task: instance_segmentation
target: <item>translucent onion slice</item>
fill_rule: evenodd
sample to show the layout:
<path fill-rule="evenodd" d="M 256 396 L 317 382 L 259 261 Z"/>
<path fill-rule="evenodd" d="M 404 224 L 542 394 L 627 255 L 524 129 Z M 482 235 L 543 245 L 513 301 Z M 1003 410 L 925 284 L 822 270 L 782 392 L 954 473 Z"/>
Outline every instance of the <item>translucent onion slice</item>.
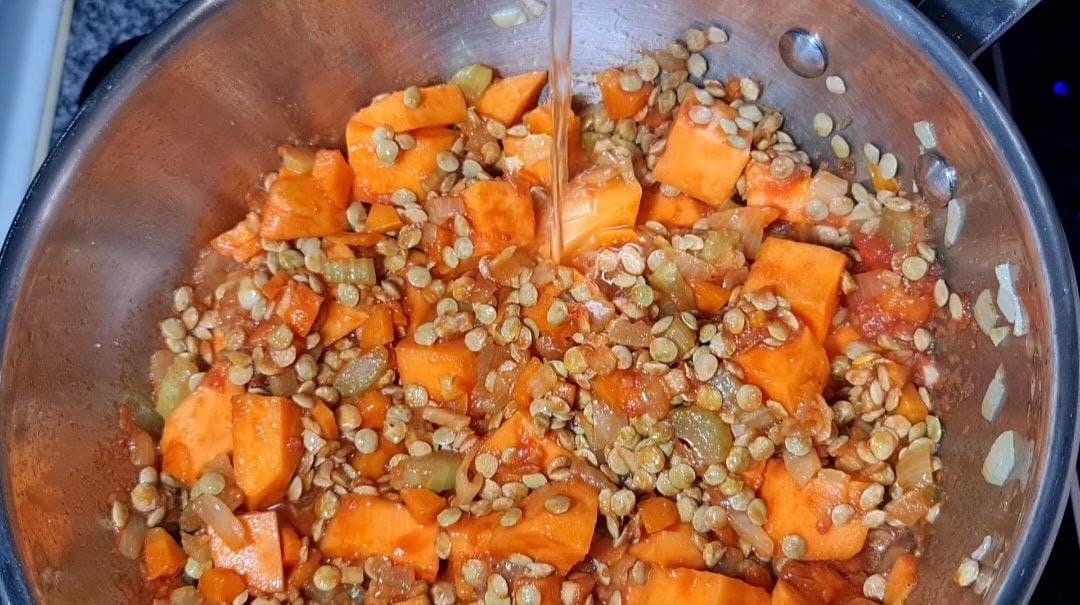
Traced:
<path fill-rule="evenodd" d="M 1017 336 L 1025 335 L 1029 329 L 1029 318 L 1025 308 L 1015 289 L 1017 276 L 1015 267 L 1007 261 L 995 267 L 995 274 L 999 283 L 999 290 L 997 296 L 997 304 L 1002 313 L 1009 322 L 1013 324 L 1013 334 Z"/>
<path fill-rule="evenodd" d="M 247 542 L 246 528 L 223 501 L 215 496 L 204 493 L 192 501 L 191 505 L 194 511 L 203 521 L 211 529 L 233 550 L 238 550 L 243 548 Z"/>
<path fill-rule="evenodd" d="M 512 28 L 527 22 L 527 16 L 524 10 L 519 6 L 509 6 L 492 12 L 490 16 L 495 25 L 505 29 Z"/>
<path fill-rule="evenodd" d="M 944 243 L 945 247 L 952 247 L 957 241 L 965 221 L 966 211 L 965 205 L 962 200 L 954 198 L 948 202 L 946 218 L 946 223 L 944 231 Z"/>
<path fill-rule="evenodd" d="M 1018 467 L 1018 462 L 1022 456 L 1022 452 L 1024 448 L 1023 440 L 1016 431 L 1008 430 L 1003 432 L 996 438 L 984 460 L 982 468 L 982 474 L 987 483 L 997 486 L 1002 486 L 1013 477 Z"/>
<path fill-rule="evenodd" d="M 981 412 L 983 417 L 990 422 L 994 422 L 997 418 L 1006 400 L 1006 377 L 1003 365 L 999 365 L 988 385 L 982 401 Z"/>

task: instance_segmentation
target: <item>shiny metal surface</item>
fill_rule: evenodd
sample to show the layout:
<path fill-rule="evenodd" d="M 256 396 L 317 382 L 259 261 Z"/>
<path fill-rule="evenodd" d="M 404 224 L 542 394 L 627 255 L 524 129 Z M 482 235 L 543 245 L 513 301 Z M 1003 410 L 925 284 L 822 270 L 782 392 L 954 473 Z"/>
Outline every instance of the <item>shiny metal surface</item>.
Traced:
<path fill-rule="evenodd" d="M 487 15 L 501 3 L 475 0 L 402 4 L 385 0 L 196 0 L 145 41 L 95 96 L 36 180 L 6 241 L 0 268 L 0 421 L 2 488 L 8 514 L 0 517 L 0 575 L 4 602 L 85 603 L 146 602 L 134 565 L 114 555 L 111 533 L 101 527 L 110 490 L 131 486 L 135 473 L 119 445 L 115 405 L 149 393 L 144 378 L 157 337 L 154 321 L 166 312 L 171 288 L 190 270 L 196 249 L 243 214 L 243 194 L 260 173 L 276 165 L 276 143 L 291 138 L 340 144 L 348 115 L 378 92 L 452 74 L 462 64 L 481 60 L 510 73 L 546 65 L 546 24 L 534 22 L 513 30 L 496 30 Z M 1031 317 L 1031 333 L 995 348 L 972 327 L 939 333 L 945 379 L 935 398 L 945 418 L 943 513 L 925 543 L 917 602 L 1022 602 L 1030 593 L 1059 523 L 1068 471 L 1076 452 L 1078 373 L 1077 294 L 1071 261 L 1048 194 L 1027 150 L 995 98 L 962 55 L 909 4 L 892 0 L 692 0 L 629 4 L 616 0 L 582 0 L 576 3 L 574 57 L 577 71 L 586 72 L 631 59 L 635 48 L 660 46 L 692 23 L 720 21 L 732 35 L 730 44 L 710 51 L 711 74 L 749 74 L 763 83 L 765 102 L 785 109 L 788 129 L 814 157 L 829 158 L 826 143 L 812 134 L 811 118 L 819 110 L 852 122 L 845 132 L 856 150 L 867 140 L 904 158 L 901 175 L 910 181 L 919 149 L 910 125 L 917 119 L 936 123 L 940 152 L 957 171 L 958 195 L 967 201 L 968 219 L 959 243 L 943 253 L 951 286 L 971 300 L 984 288 L 996 288 L 992 267 L 1008 259 L 1019 269 L 1018 290 Z M 822 80 L 793 76 L 775 50 L 781 34 L 795 26 L 819 33 L 829 52 L 830 71 L 844 75 L 849 91 L 843 96 L 827 94 Z M 994 489 L 981 479 L 979 466 L 992 440 L 1003 429 L 1014 429 L 1034 444 L 1034 459 L 1029 480 Z M 950 581 L 958 562 L 989 534 L 996 540 L 989 558 L 997 571 L 984 599 Z M 1008 369 L 1008 401 L 993 427 L 978 414 L 984 387 L 1000 362 Z M 934 217 L 938 238 L 945 218 Z"/>
<path fill-rule="evenodd" d="M 778 46 L 778 50 L 782 59 L 787 67 L 794 73 L 805 78 L 814 78 L 823 75 L 828 66 L 828 54 L 818 35 L 801 28 L 794 28 L 782 34 Z"/>
<path fill-rule="evenodd" d="M 922 0 L 917 5 L 967 56 L 975 57 L 991 44 L 1041 0 Z"/>

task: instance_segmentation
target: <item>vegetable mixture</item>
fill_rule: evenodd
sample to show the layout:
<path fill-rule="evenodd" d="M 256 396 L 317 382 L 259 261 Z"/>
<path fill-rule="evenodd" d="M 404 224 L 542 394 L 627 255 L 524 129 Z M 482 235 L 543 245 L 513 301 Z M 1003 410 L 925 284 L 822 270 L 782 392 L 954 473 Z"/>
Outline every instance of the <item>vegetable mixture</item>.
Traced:
<path fill-rule="evenodd" d="M 929 207 L 916 195 L 902 192 L 894 170 L 872 165 L 869 187 L 854 182 L 855 161 L 812 162 L 783 130 L 783 115 L 760 101 L 761 87 L 750 78 L 703 79 L 706 32 L 691 29 L 684 38 L 630 66 L 598 73 L 599 103 L 576 102 L 570 133 L 570 181 L 557 218 L 548 195 L 553 124 L 549 107 L 540 103 L 546 72 L 499 76 L 483 65 L 466 66 L 448 82 L 381 95 L 353 115 L 345 129 L 346 151 L 283 145 L 280 166 L 248 197 L 248 216 L 210 242 L 188 283 L 174 292 L 174 315 L 159 324 L 166 346 L 151 359 L 155 405 L 122 414 L 139 483 L 112 504 L 120 553 L 138 561 L 156 599 L 173 603 L 635 603 L 752 604 L 903 603 L 915 586 L 920 529 L 938 515 L 935 452 L 943 432 L 928 390 L 936 380 L 930 323 L 948 298 L 927 230 Z M 561 265 L 551 262 L 549 228 L 558 220 L 566 247 Z"/>

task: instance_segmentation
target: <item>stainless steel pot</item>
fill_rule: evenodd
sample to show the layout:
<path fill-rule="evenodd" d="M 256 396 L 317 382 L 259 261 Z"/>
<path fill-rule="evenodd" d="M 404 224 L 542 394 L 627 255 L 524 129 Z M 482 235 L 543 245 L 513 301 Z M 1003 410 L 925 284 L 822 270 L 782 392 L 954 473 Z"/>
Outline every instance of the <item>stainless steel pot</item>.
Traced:
<path fill-rule="evenodd" d="M 349 113 L 377 92 L 449 74 L 465 63 L 481 61 L 511 72 L 545 66 L 545 26 L 534 22 L 510 31 L 495 29 L 487 14 L 512 0 L 403 3 L 386 0 L 195 0 L 142 44 L 96 95 L 38 176 L 7 239 L 0 269 L 0 324 L 4 338 L 0 374 L 0 425 L 5 513 L 0 519 L 2 602 L 107 603 L 140 599 L 135 566 L 113 554 L 113 535 L 101 527 L 109 492 L 134 478 L 118 438 L 116 404 L 147 393 L 144 377 L 156 338 L 155 320 L 166 312 L 170 288 L 185 276 L 199 247 L 242 214 L 243 193 L 260 172 L 275 165 L 274 145 L 292 136 L 339 144 Z M 1015 128 L 965 57 L 921 14 L 901 0 L 687 0 L 675 3 L 578 0 L 573 62 L 582 74 L 629 59 L 637 48 L 659 46 L 691 23 L 723 23 L 733 40 L 709 56 L 714 74 L 750 74 L 764 83 L 766 101 L 786 110 L 789 130 L 814 154 L 828 151 L 808 127 L 818 110 L 851 122 L 845 133 L 857 149 L 870 140 L 905 157 L 903 176 L 910 179 L 918 150 L 911 122 L 926 119 L 936 123 L 941 153 L 955 168 L 969 215 L 960 242 L 944 254 L 951 285 L 971 300 L 984 288 L 996 288 L 993 265 L 1009 260 L 1019 269 L 1018 289 L 1031 316 L 1031 332 L 995 348 L 973 327 L 939 334 L 946 379 L 937 395 L 945 417 L 944 510 L 925 543 L 918 602 L 1020 602 L 1028 597 L 1056 532 L 1076 447 L 1078 375 L 1077 292 L 1066 244 L 1041 178 Z M 1032 2 L 1019 0 L 971 1 L 931 0 L 928 11 L 961 18 L 955 39 L 974 52 Z M 829 71 L 844 75 L 849 91 L 843 96 L 827 94 L 822 79 L 801 79 L 787 69 L 776 51 L 779 37 L 794 26 L 818 33 L 828 51 Z M 994 437 L 1004 429 L 1015 429 L 1033 444 L 1033 462 L 1027 480 L 993 488 L 980 477 L 980 465 Z M 989 535 L 994 545 L 987 560 L 994 576 L 986 597 L 959 588 L 950 580 L 959 560 Z M 991 426 L 978 413 L 983 390 L 999 363 L 1008 371 L 1008 399 L 1001 418 Z"/>

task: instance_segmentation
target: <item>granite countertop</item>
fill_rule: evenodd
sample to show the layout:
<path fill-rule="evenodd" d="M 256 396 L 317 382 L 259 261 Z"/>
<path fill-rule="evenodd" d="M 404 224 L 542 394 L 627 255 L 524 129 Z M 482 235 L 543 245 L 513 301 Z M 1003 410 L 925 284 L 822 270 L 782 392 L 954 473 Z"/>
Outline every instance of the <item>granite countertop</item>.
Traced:
<path fill-rule="evenodd" d="M 186 0 L 75 0 L 72 18 L 70 37 L 65 57 L 52 137 L 53 144 L 68 126 L 78 111 L 80 94 L 87 79 L 94 67 L 112 49 L 123 42 L 150 32 L 184 4 Z"/>

